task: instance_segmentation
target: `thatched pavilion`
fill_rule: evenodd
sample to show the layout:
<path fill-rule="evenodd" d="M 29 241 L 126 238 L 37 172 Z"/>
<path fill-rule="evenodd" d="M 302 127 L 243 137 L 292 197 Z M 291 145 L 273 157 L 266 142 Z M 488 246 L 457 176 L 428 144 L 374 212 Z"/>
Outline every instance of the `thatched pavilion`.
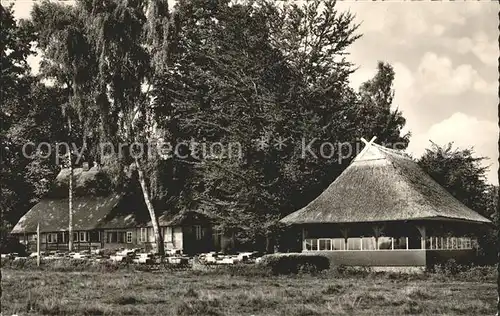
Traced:
<path fill-rule="evenodd" d="M 281 222 L 288 225 L 300 232 L 303 252 L 319 251 L 329 256 L 334 264 L 369 266 L 425 266 L 454 257 L 459 262 L 471 261 L 476 253 L 476 237 L 491 225 L 491 221 L 465 206 L 450 194 L 429 176 L 411 159 L 401 152 L 384 147 L 364 140 L 366 146 L 341 175 L 320 195 L 305 207 L 283 218 Z"/>

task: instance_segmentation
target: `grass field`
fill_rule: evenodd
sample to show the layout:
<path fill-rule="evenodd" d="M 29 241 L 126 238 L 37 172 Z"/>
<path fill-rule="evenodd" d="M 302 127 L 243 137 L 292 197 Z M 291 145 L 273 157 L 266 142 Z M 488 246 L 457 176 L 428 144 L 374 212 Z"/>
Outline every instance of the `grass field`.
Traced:
<path fill-rule="evenodd" d="M 493 279 L 485 281 L 465 281 L 455 278 L 446 278 L 440 281 L 435 278 L 410 276 L 406 277 L 386 275 L 352 276 L 340 276 L 333 274 L 286 276 L 233 276 L 229 274 L 197 273 L 191 271 L 163 273 L 118 271 L 108 273 L 88 272 L 57 272 L 2 269 L 2 315 L 200 315 L 282 315 L 286 316 L 305 315 L 495 315 L 496 287 Z"/>

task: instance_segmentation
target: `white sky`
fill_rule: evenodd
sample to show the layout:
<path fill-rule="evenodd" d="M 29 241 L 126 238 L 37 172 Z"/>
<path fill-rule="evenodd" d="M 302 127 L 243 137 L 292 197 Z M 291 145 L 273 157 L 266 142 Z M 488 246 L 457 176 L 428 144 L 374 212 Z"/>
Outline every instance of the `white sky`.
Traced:
<path fill-rule="evenodd" d="M 463 2 L 363 2 L 339 1 L 336 6 L 341 10 L 349 10 L 356 15 L 357 22 L 363 22 L 358 31 L 364 35 L 350 49 L 352 62 L 361 68 L 351 77 L 351 86 L 356 87 L 374 75 L 378 60 L 388 62 L 394 66 L 396 74 L 395 83 L 395 104 L 402 111 L 407 121 L 406 130 L 413 132 L 408 151 L 419 157 L 430 144 L 429 140 L 442 145 L 451 142 L 462 148 L 473 146 L 478 155 L 489 157 L 486 165 L 491 165 L 487 180 L 497 185 L 498 155 L 497 141 L 499 136 L 497 106 L 498 79 L 497 64 L 499 55 L 498 46 L 498 15 L 499 6 L 495 1 Z M 18 0 L 14 6 L 16 18 L 27 18 L 34 2 Z M 29 60 L 33 69 L 37 71 L 39 58 L 35 57 Z M 3 5 L 11 2 L 2 0 Z M 371 138 L 372 134 L 364 137 Z"/>

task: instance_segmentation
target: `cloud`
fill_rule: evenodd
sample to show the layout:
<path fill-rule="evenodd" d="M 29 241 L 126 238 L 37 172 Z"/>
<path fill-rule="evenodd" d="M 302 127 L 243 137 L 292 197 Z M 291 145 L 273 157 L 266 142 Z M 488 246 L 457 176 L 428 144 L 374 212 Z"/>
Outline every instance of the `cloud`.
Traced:
<path fill-rule="evenodd" d="M 486 166 L 490 166 L 487 175 L 487 180 L 491 183 L 498 184 L 498 178 L 497 174 L 498 168 L 498 151 L 497 147 L 498 137 L 498 127 L 495 122 L 484 120 L 480 120 L 474 117 L 458 112 L 448 118 L 431 126 L 426 133 L 419 134 L 412 137 L 407 151 L 415 155 L 415 157 L 420 157 L 431 144 L 429 140 L 441 146 L 453 141 L 455 146 L 464 149 L 473 146 L 477 156 L 482 156 L 490 158 L 482 163 Z"/>
<path fill-rule="evenodd" d="M 434 35 L 436 36 L 440 36 L 444 33 L 445 29 L 445 27 L 444 26 L 440 24 L 437 24 L 433 26 L 432 30 Z"/>
<path fill-rule="evenodd" d="M 457 95 L 461 94 L 469 90 L 474 90 L 481 93 L 493 93 L 497 90 L 493 89 L 495 83 L 489 83 L 479 75 L 479 73 L 469 64 L 463 64 L 459 65 L 455 68 L 450 58 L 443 56 L 439 56 L 432 52 L 427 52 L 422 58 L 417 70 L 417 82 L 423 93 L 430 94 Z"/>
<path fill-rule="evenodd" d="M 498 61 L 499 51 L 497 43 L 497 39 L 491 39 L 483 32 L 478 32 L 472 37 L 462 37 L 458 39 L 447 39 L 444 41 L 444 45 L 451 49 L 455 49 L 458 53 L 463 54 L 471 53 L 483 63 L 490 66 L 496 66 Z"/>

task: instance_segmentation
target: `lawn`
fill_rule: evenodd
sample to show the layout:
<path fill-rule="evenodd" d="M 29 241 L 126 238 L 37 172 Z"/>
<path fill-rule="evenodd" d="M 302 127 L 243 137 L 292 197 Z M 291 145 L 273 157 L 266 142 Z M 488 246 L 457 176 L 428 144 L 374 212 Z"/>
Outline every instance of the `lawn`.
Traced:
<path fill-rule="evenodd" d="M 282 315 L 286 316 L 305 315 L 495 315 L 496 287 L 493 279 L 486 281 L 465 281 L 458 278 L 441 278 L 427 277 L 379 275 L 357 276 L 342 276 L 332 273 L 324 273 L 320 275 L 276 276 L 232 276 L 226 273 L 196 273 L 192 271 L 162 273 L 125 271 L 118 271 L 106 273 L 92 272 L 57 272 L 2 269 L 2 299 L 1 303 L 3 315 L 199 315 Z"/>

